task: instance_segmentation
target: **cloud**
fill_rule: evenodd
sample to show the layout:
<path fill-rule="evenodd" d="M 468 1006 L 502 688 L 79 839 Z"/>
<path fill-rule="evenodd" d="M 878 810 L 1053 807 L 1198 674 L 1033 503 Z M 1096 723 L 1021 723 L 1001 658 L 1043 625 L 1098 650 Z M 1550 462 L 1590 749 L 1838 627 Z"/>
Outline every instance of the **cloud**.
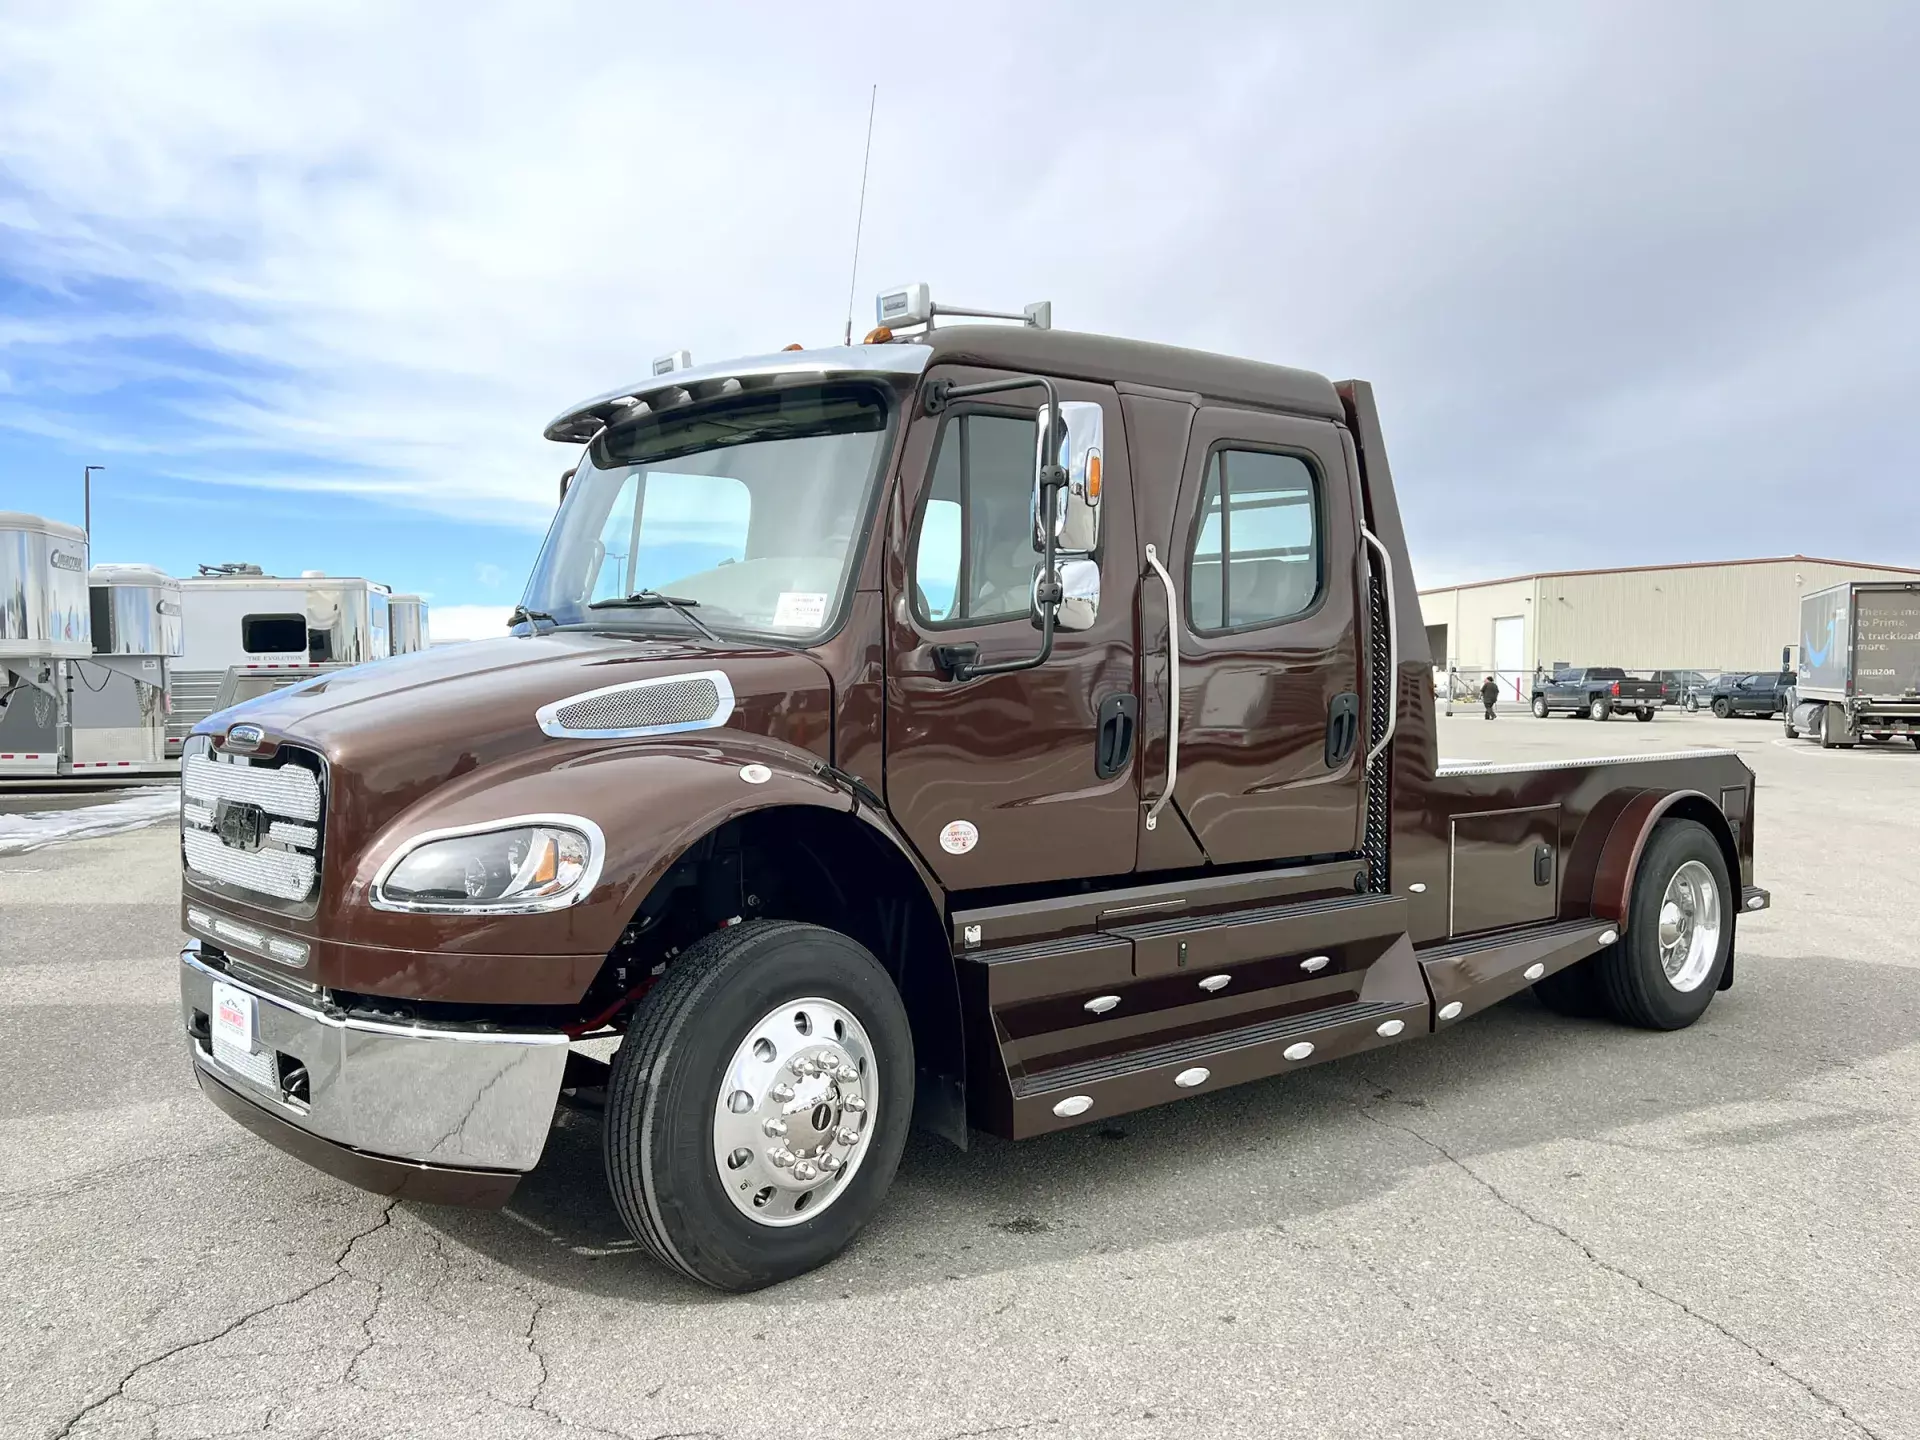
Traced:
<path fill-rule="evenodd" d="M 736 23 L 693 9 L 488 4 L 159 7 L 130 3 L 15 10 L 0 48 L 0 277 L 11 285 L 0 348 L 11 383 L 0 425 L 52 440 L 100 433 L 192 480 L 316 492 L 528 528 L 544 524 L 567 453 L 538 437 L 556 411 L 644 373 L 650 356 L 687 345 L 699 360 L 840 336 L 869 80 L 881 81 L 854 327 L 883 283 L 925 277 L 947 298 L 1003 306 L 1051 297 L 1059 324 L 1208 347 L 1376 380 L 1424 583 L 1525 568 L 1801 550 L 1920 562 L 1919 442 L 1905 420 L 1920 372 L 1920 189 L 1907 182 L 1920 107 L 1905 71 L 1920 39 L 1914 8 L 1745 6 L 1440 7 L 971 7 L 963 25 L 936 11 L 889 14 L 883 63 L 863 13 L 767 7 Z M 1847 503 L 1808 503 L 1838 485 Z"/>
<path fill-rule="evenodd" d="M 504 636 L 508 629 L 507 621 L 513 607 L 477 605 L 430 606 L 429 613 L 429 630 L 434 644 Z"/>

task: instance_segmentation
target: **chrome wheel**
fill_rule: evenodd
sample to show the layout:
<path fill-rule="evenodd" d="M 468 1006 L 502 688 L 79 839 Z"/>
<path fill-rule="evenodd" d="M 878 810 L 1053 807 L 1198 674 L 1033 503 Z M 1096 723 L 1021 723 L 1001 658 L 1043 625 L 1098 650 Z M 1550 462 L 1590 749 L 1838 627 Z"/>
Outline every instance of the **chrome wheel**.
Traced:
<path fill-rule="evenodd" d="M 1668 883 L 1660 905 L 1658 928 L 1661 962 L 1669 984 L 1683 994 L 1698 989 L 1712 969 L 1718 953 L 1722 922 L 1719 888 L 1710 869 L 1698 860 L 1688 860 L 1677 869 Z"/>
<path fill-rule="evenodd" d="M 721 1184 L 737 1209 L 757 1223 L 777 1227 L 800 1224 L 832 1205 L 858 1170 L 877 1120 L 879 1076 L 874 1049 L 862 1024 L 843 1006 L 819 997 L 784 1003 L 750 1028 L 731 1059 L 714 1103 L 713 1154 Z"/>

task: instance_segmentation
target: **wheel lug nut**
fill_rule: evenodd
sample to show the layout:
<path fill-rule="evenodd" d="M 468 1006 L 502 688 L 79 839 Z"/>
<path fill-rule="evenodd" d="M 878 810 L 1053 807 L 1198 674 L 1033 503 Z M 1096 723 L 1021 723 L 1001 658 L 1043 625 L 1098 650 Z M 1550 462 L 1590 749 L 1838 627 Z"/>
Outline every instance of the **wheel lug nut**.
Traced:
<path fill-rule="evenodd" d="M 787 1123 L 777 1118 L 770 1118 L 763 1123 L 763 1132 L 770 1137 L 778 1137 L 785 1136 L 788 1132 Z"/>
<path fill-rule="evenodd" d="M 857 1093 L 844 1096 L 841 1102 L 844 1109 L 856 1112 L 860 1112 L 866 1109 L 867 1103 L 863 1095 Z"/>
<path fill-rule="evenodd" d="M 849 1146 L 857 1144 L 860 1139 L 860 1132 L 849 1127 L 838 1129 L 835 1139 L 838 1143 Z"/>
<path fill-rule="evenodd" d="M 789 1067 L 794 1074 L 799 1077 L 805 1077 L 814 1073 L 816 1068 L 815 1063 L 809 1058 L 802 1056 L 791 1061 Z"/>
<path fill-rule="evenodd" d="M 769 1164 L 777 1168 L 785 1169 L 795 1164 L 795 1158 L 793 1152 L 783 1147 L 775 1147 L 767 1152 L 766 1158 Z"/>
<path fill-rule="evenodd" d="M 857 1081 L 860 1073 L 851 1065 L 843 1064 L 835 1072 L 835 1078 L 842 1082 L 849 1083 Z"/>
<path fill-rule="evenodd" d="M 793 1166 L 794 1179 L 805 1182 L 818 1178 L 819 1170 L 815 1163 L 810 1160 L 800 1160 Z"/>
<path fill-rule="evenodd" d="M 771 1087 L 769 1094 L 775 1101 L 783 1103 L 791 1101 L 795 1095 L 795 1091 L 791 1085 L 781 1082 Z"/>

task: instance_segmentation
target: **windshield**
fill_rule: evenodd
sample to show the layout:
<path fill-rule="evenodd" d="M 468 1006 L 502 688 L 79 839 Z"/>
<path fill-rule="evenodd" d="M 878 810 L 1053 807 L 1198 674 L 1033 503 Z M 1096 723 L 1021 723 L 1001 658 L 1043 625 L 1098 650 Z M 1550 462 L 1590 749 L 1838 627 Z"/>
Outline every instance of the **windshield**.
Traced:
<path fill-rule="evenodd" d="M 566 492 L 522 604 L 562 625 L 691 629 L 672 609 L 594 605 L 654 591 L 696 605 L 699 620 L 716 631 L 764 632 L 792 640 L 819 635 L 833 624 L 849 577 L 889 426 L 885 394 L 867 385 L 831 385 L 768 392 L 643 419 L 596 437 Z"/>

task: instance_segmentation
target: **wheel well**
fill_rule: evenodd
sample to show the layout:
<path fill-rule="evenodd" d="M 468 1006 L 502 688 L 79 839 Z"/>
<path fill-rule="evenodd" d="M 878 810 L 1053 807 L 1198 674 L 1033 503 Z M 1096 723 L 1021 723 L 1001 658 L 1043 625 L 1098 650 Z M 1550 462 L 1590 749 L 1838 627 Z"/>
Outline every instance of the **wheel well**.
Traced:
<path fill-rule="evenodd" d="M 1729 823 L 1719 807 L 1703 796 L 1688 795 L 1678 798 L 1660 817 L 1660 822 L 1672 818 L 1690 819 L 1702 824 L 1715 839 L 1726 863 L 1735 908 L 1737 912 L 1742 882 L 1742 873 L 1735 839 Z"/>
<path fill-rule="evenodd" d="M 941 914 L 912 865 L 886 837 L 850 813 L 816 807 L 790 805 L 753 812 L 724 823 L 684 851 L 643 898 L 583 1003 L 583 1010 L 626 993 L 668 964 L 687 945 L 735 919 L 787 919 L 816 924 L 850 936 L 876 955 L 900 991 L 913 1033 L 923 1123 L 964 1145 L 964 1089 L 964 1048 L 958 987 Z"/>

